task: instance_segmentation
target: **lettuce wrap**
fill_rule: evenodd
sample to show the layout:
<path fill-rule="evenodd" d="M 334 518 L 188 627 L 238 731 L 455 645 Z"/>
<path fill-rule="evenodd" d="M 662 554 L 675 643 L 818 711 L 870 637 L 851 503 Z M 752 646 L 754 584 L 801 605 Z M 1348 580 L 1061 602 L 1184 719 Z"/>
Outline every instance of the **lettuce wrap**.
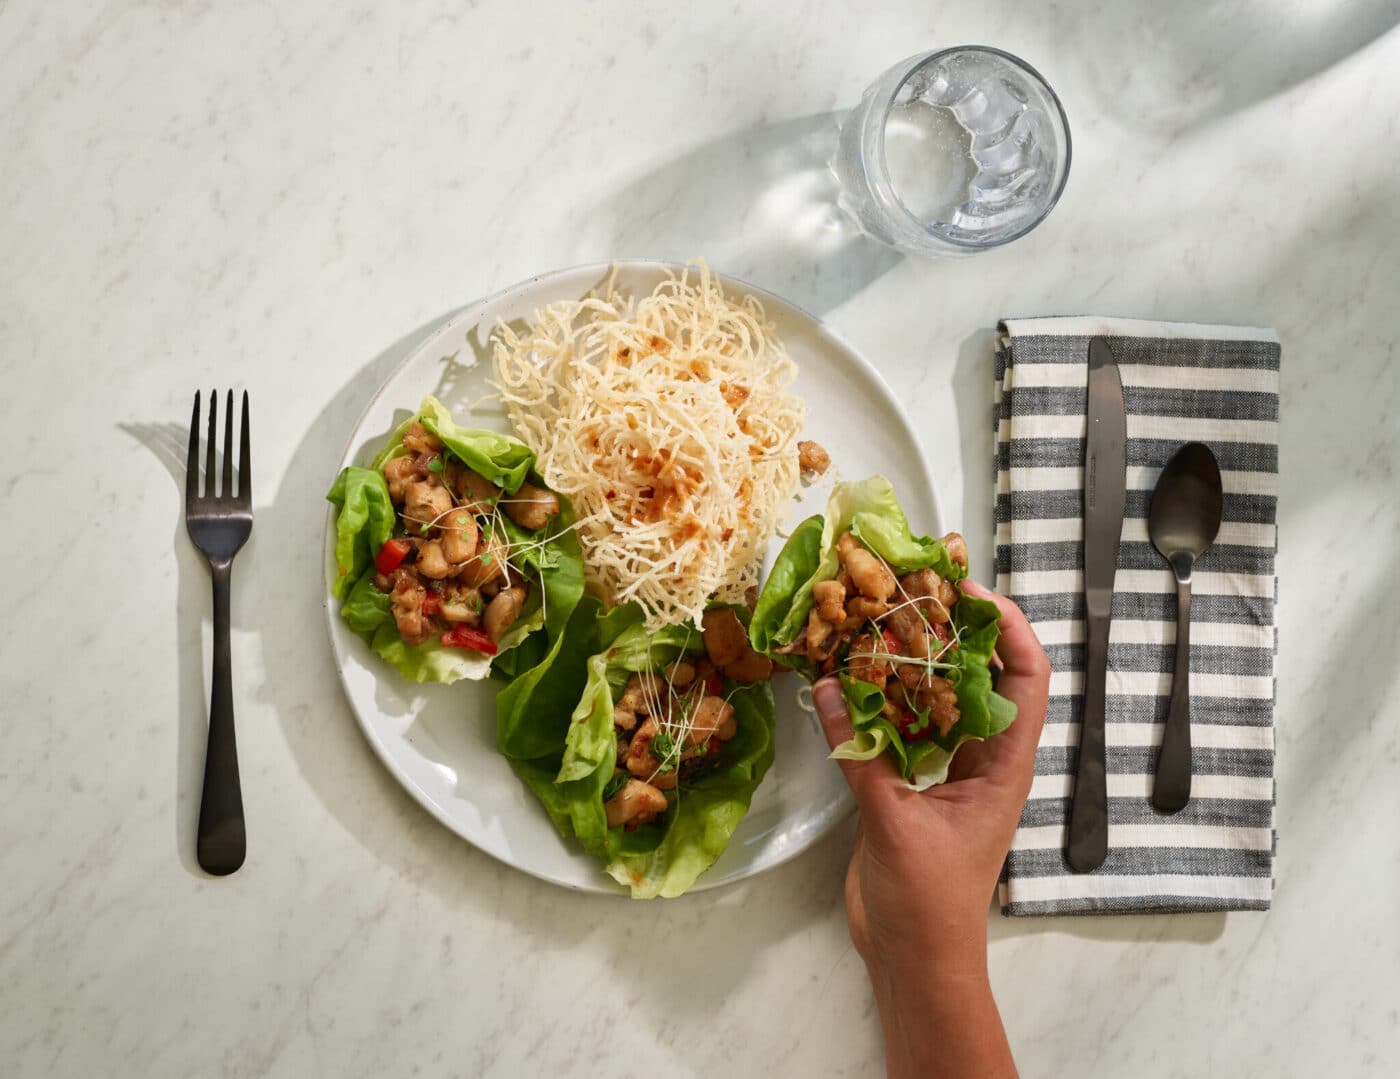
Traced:
<path fill-rule="evenodd" d="M 527 482 L 544 488 L 543 480 L 533 472 L 534 453 L 518 439 L 495 432 L 457 426 L 444 406 L 429 395 L 418 412 L 399 426 L 368 467 L 349 466 L 342 470 L 326 497 L 336 508 L 335 574 L 329 589 L 341 602 L 340 614 L 353 631 L 402 676 L 415 682 L 450 682 L 487 677 L 495 663 L 513 675 L 523 666 L 513 654 L 518 648 L 533 665 L 563 637 L 563 630 L 584 591 L 583 568 L 571 503 L 559 495 L 560 511 L 539 531 L 529 532 L 501 513 L 494 516 L 492 526 L 507 549 L 510 566 L 531 581 L 530 595 L 516 620 L 496 643 L 495 657 L 469 648 L 447 646 L 436 636 L 414 646 L 401 639 L 392 611 L 390 595 L 374 587 L 376 554 L 402 529 L 382 470 L 385 462 L 408 453 L 402 437 L 417 422 L 443 442 L 443 452 L 511 495 Z"/>
<path fill-rule="evenodd" d="M 735 710 L 736 734 L 723 745 L 717 766 L 689 780 L 682 778 L 666 811 L 655 821 L 632 829 L 608 826 L 604 801 L 618 761 L 613 709 L 633 674 L 659 671 L 682 656 L 704 656 L 702 635 L 694 627 L 678 626 L 647 633 L 639 607 L 626 606 L 599 617 L 596 601 L 588 597 L 577 607 L 563 646 L 549 660 L 513 683 L 498 697 L 498 739 L 521 749 L 553 742 L 553 751 L 531 759 L 513 758 L 511 764 L 541 802 L 562 837 L 575 837 L 586 850 L 602 859 L 609 874 L 637 898 L 674 897 L 684 894 L 724 851 L 774 757 L 774 700 L 768 682 L 743 684 L 726 681 L 724 695 Z M 559 712 L 560 700 L 572 693 L 571 711 Z M 596 649 L 579 663 L 581 651 Z"/>
<path fill-rule="evenodd" d="M 777 559 L 760 595 L 749 627 L 752 646 L 814 681 L 822 672 L 804 655 L 779 652 L 802 637 L 814 605 L 814 585 L 836 578 L 841 571 L 836 542 L 848 530 L 898 576 L 926 568 L 949 581 L 958 582 L 966 576 L 965 567 L 951 558 L 942 540 L 914 535 L 887 479 L 878 476 L 860 482 L 837 484 L 823 514 L 806 519 L 791 535 Z M 958 748 L 970 740 L 982 740 L 1007 729 L 1016 717 L 1015 705 L 994 691 L 989 666 L 999 636 L 998 609 L 993 602 L 962 594 L 951 610 L 954 644 L 937 656 L 937 674 L 953 685 L 959 712 L 957 722 L 944 734 L 930 724 L 928 714 L 916 712 L 918 737 L 908 737 L 881 713 L 887 700 L 882 688 L 841 673 L 841 685 L 852 719 L 854 737 L 834 750 L 832 758 L 865 760 L 887 751 L 902 775 L 918 790 L 946 781 L 950 764 Z"/>

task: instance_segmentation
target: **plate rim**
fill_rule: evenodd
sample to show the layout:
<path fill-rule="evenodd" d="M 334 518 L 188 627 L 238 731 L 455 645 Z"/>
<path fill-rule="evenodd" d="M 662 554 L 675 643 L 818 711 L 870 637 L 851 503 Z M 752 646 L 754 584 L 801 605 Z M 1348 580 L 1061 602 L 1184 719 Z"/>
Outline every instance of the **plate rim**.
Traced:
<path fill-rule="evenodd" d="M 697 265 L 694 261 L 684 263 L 672 260 L 631 258 L 580 263 L 527 277 L 464 305 L 440 320 L 413 349 L 397 362 L 366 401 L 352 427 L 340 455 L 337 475 L 352 459 L 360 428 L 394 381 L 415 361 L 430 343 L 470 320 L 479 324 L 485 311 L 512 295 L 553 279 L 584 274 L 604 275 L 619 270 L 682 272 Z M 402 769 L 381 738 L 362 714 L 347 685 L 343 659 L 336 645 L 337 612 L 333 609 L 328 580 L 322 582 L 321 604 L 342 694 L 361 732 L 379 760 L 400 787 L 445 828 L 479 852 L 512 869 L 571 892 L 629 898 L 625 887 L 606 887 L 612 880 L 601 874 L 596 888 L 554 876 L 484 847 L 464 832 L 444 806 Z M 849 358 L 871 382 L 900 423 L 917 453 L 919 473 L 939 526 L 943 525 L 943 508 L 921 437 L 881 372 L 842 333 L 803 306 L 771 290 L 709 266 L 710 272 L 727 288 L 738 288 L 756 297 L 766 308 L 771 301 L 798 314 Z M 790 862 L 828 835 L 857 808 L 849 790 L 845 792 L 844 807 L 832 813 L 806 841 L 757 866 L 751 863 L 726 876 L 707 880 L 705 873 L 686 891 L 687 895 L 738 883 Z M 322 548 L 324 567 L 334 550 L 335 506 L 327 505 Z"/>

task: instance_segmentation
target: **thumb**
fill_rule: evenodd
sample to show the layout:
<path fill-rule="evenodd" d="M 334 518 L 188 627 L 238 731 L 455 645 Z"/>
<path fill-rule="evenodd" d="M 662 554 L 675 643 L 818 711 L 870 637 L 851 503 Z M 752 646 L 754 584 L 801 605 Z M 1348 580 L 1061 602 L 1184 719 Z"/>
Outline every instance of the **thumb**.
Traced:
<path fill-rule="evenodd" d="M 832 675 L 818 681 L 813 688 L 813 703 L 829 745 L 834 749 L 854 736 L 853 726 L 844 698 L 839 680 Z M 886 762 L 878 758 L 864 761 L 842 759 L 837 761 L 859 805 L 864 812 L 891 790 L 892 775 Z"/>

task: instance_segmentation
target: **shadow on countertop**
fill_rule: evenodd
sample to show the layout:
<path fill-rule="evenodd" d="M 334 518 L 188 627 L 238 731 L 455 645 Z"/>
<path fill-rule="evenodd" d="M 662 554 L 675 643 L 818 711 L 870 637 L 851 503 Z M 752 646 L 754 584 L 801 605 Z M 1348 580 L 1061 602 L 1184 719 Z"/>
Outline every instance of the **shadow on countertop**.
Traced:
<path fill-rule="evenodd" d="M 900 253 L 862 234 L 837 206 L 839 184 L 828 165 L 836 149 L 841 113 L 823 112 L 738 131 L 703 144 L 625 186 L 601 205 L 598 212 L 611 226 L 610 253 L 619 258 L 644 256 L 683 262 L 702 254 L 717 271 L 775 292 L 815 315 L 823 316 L 871 284 L 903 259 Z"/>
<path fill-rule="evenodd" d="M 1353 3 L 1328 5 L 1323 12 L 1284 11 L 1268 0 L 1170 6 L 1150 0 L 1129 0 L 1109 5 L 1070 5 L 1054 23 L 1053 54 L 1056 68 L 1084 64 L 1084 78 L 1106 112 L 1126 127 L 1172 136 L 1247 108 L 1319 75 L 1390 33 L 1400 22 L 1400 3 L 1395 0 L 1357 0 Z M 1089 42 L 1152 42 L 1151 48 L 1113 49 L 1108 56 Z M 1054 85 L 1055 70 L 1046 71 Z"/>

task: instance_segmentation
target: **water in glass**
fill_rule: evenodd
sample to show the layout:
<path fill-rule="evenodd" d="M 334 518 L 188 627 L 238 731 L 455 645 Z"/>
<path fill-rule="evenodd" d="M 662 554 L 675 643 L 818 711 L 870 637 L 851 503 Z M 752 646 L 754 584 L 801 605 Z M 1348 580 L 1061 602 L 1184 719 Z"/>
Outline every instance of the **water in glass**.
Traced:
<path fill-rule="evenodd" d="M 1050 211 L 1062 190 L 1069 166 L 1069 133 L 1059 101 L 1036 73 L 1016 58 L 992 49 L 966 47 L 910 58 L 878 79 L 843 125 L 838 154 L 833 164 L 842 186 L 842 204 L 870 234 L 897 247 L 929 254 L 964 254 L 1004 243 L 1030 230 Z"/>

